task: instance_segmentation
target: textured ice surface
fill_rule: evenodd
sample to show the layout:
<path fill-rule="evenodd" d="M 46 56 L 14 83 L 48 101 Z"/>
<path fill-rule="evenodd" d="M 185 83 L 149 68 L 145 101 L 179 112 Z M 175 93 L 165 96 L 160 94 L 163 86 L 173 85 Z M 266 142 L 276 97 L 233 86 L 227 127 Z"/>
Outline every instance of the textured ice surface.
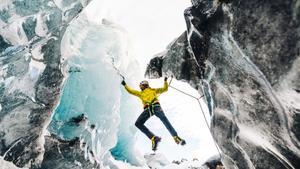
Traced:
<path fill-rule="evenodd" d="M 86 19 L 80 19 L 68 29 L 62 43 L 62 59 L 68 60 L 65 71 L 67 76 L 62 92 L 60 101 L 55 111 L 49 130 L 63 139 L 69 140 L 75 137 L 82 137 L 82 142 L 86 142 L 86 152 L 88 157 L 90 149 L 95 154 L 98 162 L 103 161 L 105 155 L 110 153 L 110 149 L 117 145 L 112 151 L 116 158 L 136 164 L 141 164 L 134 153 L 134 134 L 136 130 L 132 127 L 134 118 L 134 114 L 138 112 L 136 106 L 129 106 L 137 103 L 128 97 L 128 95 L 123 95 L 120 86 L 121 79 L 114 66 L 126 75 L 127 80 L 130 84 L 130 77 L 138 77 L 138 65 L 130 58 L 128 48 L 127 38 L 125 32 L 117 26 L 109 22 L 104 20 L 102 25 L 91 24 Z M 78 126 L 71 125 L 67 122 L 73 117 L 81 114 L 85 114 L 88 118 L 88 124 L 82 124 Z M 93 124 L 97 127 L 92 132 L 89 126 Z"/>
<path fill-rule="evenodd" d="M 3 160 L 1 156 L 0 157 L 0 163 L 1 169 L 29 169 L 27 168 L 21 168 L 17 167 L 11 162 L 10 162 Z"/>
<path fill-rule="evenodd" d="M 87 158 L 92 162 L 104 160 L 105 165 L 109 165 L 110 151 L 116 159 L 126 161 L 136 165 L 143 164 L 144 160 L 143 156 L 136 152 L 134 146 L 136 129 L 133 125 L 137 115 L 141 110 L 138 100 L 119 88 L 120 79 L 111 65 L 112 60 L 122 73 L 126 74 L 127 82 L 131 85 L 138 83 L 132 79 L 141 79 L 138 73 L 139 68 L 137 63 L 130 58 L 131 54 L 127 45 L 126 33 L 117 26 L 107 21 L 103 21 L 103 25 L 92 25 L 81 17 L 69 24 L 72 18 L 79 13 L 88 1 L 63 0 L 45 0 L 41 1 L 20 1 L 16 2 L 8 1 L 1 2 L 1 16 L 0 25 L 5 29 L 1 29 L 0 46 L 3 68 L 1 72 L 1 83 L 4 94 L 1 98 L 1 141 L 1 150 L 7 160 L 11 161 L 20 166 L 38 167 L 42 161 L 42 168 L 75 168 L 81 166 L 89 168 L 93 165 L 86 161 Z M 88 121 L 78 126 L 67 122 L 71 118 L 83 113 L 88 117 Z M 47 133 L 45 129 L 55 106 L 57 106 L 52 116 L 53 120 L 48 128 L 53 135 L 44 137 Z M 75 137 L 81 137 L 81 143 L 85 142 L 86 146 L 80 147 L 77 143 Z M 88 128 L 92 124 L 96 125 L 95 131 Z M 64 79 L 64 87 L 61 91 L 61 83 Z M 98 156 L 94 158 L 90 150 Z M 68 30 L 65 35 L 66 27 Z M 60 100 L 56 99 L 61 96 Z"/>
<path fill-rule="evenodd" d="M 86 6 L 88 1 L 73 0 L 63 4 L 63 9 L 56 6 L 57 1 L 47 0 L 5 0 L 0 2 L 0 63 L 1 67 L 0 76 L 0 90 L 1 95 L 0 100 L 1 104 L 0 123 L 0 149 L 1 155 L 5 154 L 4 159 L 12 162 L 18 166 L 39 167 L 43 158 L 44 150 L 44 139 L 45 129 L 50 119 L 52 111 L 56 103 L 61 88 L 61 84 L 63 77 L 61 72 L 60 57 L 60 43 L 66 28 L 71 20 Z M 60 2 L 67 2 L 63 0 Z"/>
<path fill-rule="evenodd" d="M 256 1 L 211 1 L 193 0 L 194 6 L 184 11 L 188 30 L 172 43 L 162 55 L 151 60 L 146 73 L 150 76 L 169 74 L 174 74 L 177 79 L 183 79 L 189 82 L 194 88 L 199 88 L 199 78 L 203 77 L 202 83 L 206 99 L 212 115 L 211 130 L 224 155 L 222 159 L 227 168 L 299 168 L 300 149 L 299 144 L 299 122 L 299 91 L 299 51 L 299 9 L 293 10 L 294 1 L 274 1 L 270 2 Z M 293 25 L 293 27 L 286 27 L 286 25 Z"/>
<path fill-rule="evenodd" d="M 134 134 L 136 129 L 130 126 L 135 123 L 133 116 L 140 111 L 127 105 L 137 105 L 123 90 L 111 84 L 118 84 L 120 80 L 114 69 L 109 65 L 113 59 L 116 66 L 127 76 L 129 84 L 134 82 L 131 77 L 139 76 L 133 72 L 138 69 L 133 60 L 129 59 L 124 32 L 115 25 L 105 21 L 103 25 L 90 25 L 84 20 L 79 20 L 64 37 L 65 30 L 70 22 L 88 3 L 84 0 L 3 0 L 0 4 L 0 55 L 1 67 L 0 92 L 1 96 L 0 111 L 0 135 L 1 167 L 13 166 L 2 159 L 10 161 L 17 165 L 38 168 L 43 160 L 43 168 L 92 168 L 96 161 L 101 161 L 99 165 L 108 165 L 114 168 L 131 168 L 129 164 L 121 163 L 119 167 L 110 155 L 110 149 L 115 158 L 125 160 L 133 164 L 140 164 L 140 159 L 134 149 Z M 204 75 L 204 90 L 213 120 L 212 127 L 215 137 L 226 156 L 223 159 L 228 168 L 234 166 L 242 168 L 262 168 L 266 166 L 276 168 L 299 168 L 299 54 L 299 1 L 284 1 L 276 0 L 268 2 L 256 0 L 250 1 L 232 1 L 231 6 L 220 2 L 226 1 L 214 1 L 192 0 L 197 9 L 190 8 L 185 14 L 189 30 L 168 47 L 167 52 L 160 54 L 168 57 L 156 59 L 150 66 L 157 67 L 156 75 L 171 74 L 190 83 L 195 88 L 199 89 L 199 78 Z M 54 137 L 44 137 L 47 124 L 59 95 L 61 98 L 49 129 L 60 138 L 70 140 L 77 136 L 81 137 L 81 143 L 85 142 L 82 153 L 79 142 L 60 140 Z M 87 125 L 71 126 L 66 123 L 70 118 L 85 113 L 89 119 Z M 62 94 L 60 94 L 63 75 L 66 77 Z M 96 129 L 92 130 L 88 127 L 95 123 Z M 161 162 L 159 158 L 153 161 L 155 165 Z M 170 164 L 169 168 L 184 167 Z M 205 65 L 209 66 L 204 70 L 200 68 Z M 62 75 L 61 68 L 66 68 Z M 88 158 L 92 163 L 86 163 Z"/>

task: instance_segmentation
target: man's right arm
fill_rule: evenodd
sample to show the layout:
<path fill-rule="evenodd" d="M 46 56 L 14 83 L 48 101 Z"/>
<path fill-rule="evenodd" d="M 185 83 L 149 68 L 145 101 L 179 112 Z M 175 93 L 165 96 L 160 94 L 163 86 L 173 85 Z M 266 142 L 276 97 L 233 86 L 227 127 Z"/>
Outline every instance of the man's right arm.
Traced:
<path fill-rule="evenodd" d="M 140 96 L 140 91 L 135 90 L 131 88 L 127 85 L 125 81 L 122 81 L 122 84 L 125 88 L 127 92 L 138 97 Z"/>

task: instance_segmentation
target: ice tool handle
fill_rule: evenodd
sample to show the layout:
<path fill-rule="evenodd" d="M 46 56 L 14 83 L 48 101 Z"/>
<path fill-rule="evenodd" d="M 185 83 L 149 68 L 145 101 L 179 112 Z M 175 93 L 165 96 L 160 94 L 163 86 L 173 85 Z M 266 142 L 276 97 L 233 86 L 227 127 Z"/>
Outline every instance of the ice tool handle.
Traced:
<path fill-rule="evenodd" d="M 114 57 L 112 55 L 111 57 L 111 63 L 112 67 L 116 70 L 116 73 L 123 79 L 121 80 L 125 80 L 125 77 L 115 65 Z"/>

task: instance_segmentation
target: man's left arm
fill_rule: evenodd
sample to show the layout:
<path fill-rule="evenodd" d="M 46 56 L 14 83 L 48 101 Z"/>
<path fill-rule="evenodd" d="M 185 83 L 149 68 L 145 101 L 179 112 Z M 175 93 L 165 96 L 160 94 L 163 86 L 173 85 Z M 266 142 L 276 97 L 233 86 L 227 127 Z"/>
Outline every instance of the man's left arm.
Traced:
<path fill-rule="evenodd" d="M 168 90 L 168 86 L 167 77 L 165 77 L 164 80 L 164 87 L 155 89 L 155 91 L 159 94 L 167 91 Z"/>

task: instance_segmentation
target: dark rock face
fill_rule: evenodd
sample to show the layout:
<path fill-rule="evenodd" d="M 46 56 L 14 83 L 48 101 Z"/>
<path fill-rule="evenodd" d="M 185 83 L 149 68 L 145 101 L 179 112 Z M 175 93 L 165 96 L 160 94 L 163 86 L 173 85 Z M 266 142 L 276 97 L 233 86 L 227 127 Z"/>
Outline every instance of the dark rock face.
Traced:
<path fill-rule="evenodd" d="M 274 1 L 268 1 L 264 3 L 257 1 L 239 3 L 235 0 L 232 4 L 232 11 L 235 21 L 232 26 L 233 36 L 241 48 L 247 52 L 247 56 L 258 66 L 272 85 L 280 83 L 280 78 L 290 70 L 300 53 L 299 44 L 300 35 L 299 22 L 299 2 L 295 1 L 281 1 L 278 0 Z"/>
<path fill-rule="evenodd" d="M 215 1 L 193 0 L 193 6 L 185 11 L 185 16 L 187 24 L 187 35 L 181 35 L 178 40 L 171 44 L 161 57 L 162 67 L 156 67 L 150 63 L 146 74 L 151 77 L 156 77 L 155 71 L 162 71 L 161 74 L 173 74 L 176 78 L 186 80 L 195 88 L 202 87 L 213 118 L 211 131 L 223 153 L 222 161 L 226 168 L 273 168 L 277 169 L 288 168 L 300 168 L 299 123 L 298 124 L 300 101 L 299 89 L 300 79 L 300 61 L 299 56 L 300 46 L 299 42 L 300 28 L 300 1 L 261 1 L 257 0 L 251 1 Z M 181 69 L 187 60 L 186 58 L 193 58 L 192 67 Z M 185 51 L 173 56 L 172 51 Z"/>
<path fill-rule="evenodd" d="M 47 0 L 27 0 L 21 1 L 17 0 L 13 0 L 1 6 L 0 13 L 0 63 L 1 67 L 0 92 L 0 155 L 4 157 L 4 160 L 11 161 L 19 167 L 39 168 L 43 159 L 44 152 L 49 150 L 48 145 L 43 146 L 45 142 L 44 135 L 54 107 L 58 99 L 63 79 L 60 60 L 61 60 L 60 47 L 61 40 L 68 25 L 81 11 L 87 5 L 89 0 L 82 1 L 76 0 L 62 0 L 59 4 L 55 4 L 59 1 Z"/>
<path fill-rule="evenodd" d="M 97 168 L 97 163 L 93 164 L 86 160 L 83 155 L 84 153 L 85 152 L 80 149 L 80 143 L 78 139 L 76 139 L 69 141 L 65 141 L 52 137 L 46 137 L 46 140 L 45 145 L 48 145 L 45 149 L 44 159 L 41 165 L 41 168 L 46 169 L 55 169 L 70 168 L 74 169 L 91 168 Z"/>
<path fill-rule="evenodd" d="M 180 37 L 169 45 L 167 51 L 159 54 L 149 62 L 148 68 L 145 74 L 147 77 L 147 75 L 151 75 L 153 77 L 158 77 L 162 76 L 162 72 L 163 72 L 169 75 L 175 75 L 177 79 L 190 81 L 192 83 L 193 81 L 197 81 L 201 75 L 200 71 L 197 67 L 197 63 L 194 58 L 190 55 L 188 54 L 188 50 L 187 35 L 185 31 Z M 177 74 L 173 74 L 172 72 L 178 72 Z M 183 57 L 178 57 L 178 55 L 182 56 Z M 164 56 L 169 56 L 164 58 L 163 59 Z"/>

